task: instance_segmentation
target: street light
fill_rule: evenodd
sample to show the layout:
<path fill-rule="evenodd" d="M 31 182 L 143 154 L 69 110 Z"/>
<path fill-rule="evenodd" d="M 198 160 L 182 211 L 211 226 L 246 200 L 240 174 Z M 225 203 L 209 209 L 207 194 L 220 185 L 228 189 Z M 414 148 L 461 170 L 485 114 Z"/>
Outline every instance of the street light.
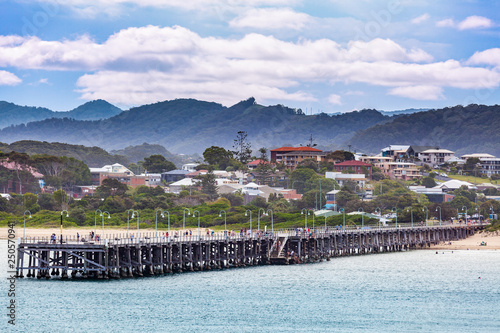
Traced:
<path fill-rule="evenodd" d="M 312 216 L 313 216 L 313 230 L 314 232 L 315 224 L 315 215 L 314 210 L 310 209 L 308 210 L 310 211 Z"/>
<path fill-rule="evenodd" d="M 227 215 L 225 210 L 221 210 L 219 213 L 219 217 L 223 217 L 221 215 L 223 211 L 224 213 L 224 222 L 225 228 L 224 232 L 226 239 L 227 237 Z"/>
<path fill-rule="evenodd" d="M 319 183 L 319 191 L 320 207 L 319 205 L 320 211 L 322 206 L 321 204 L 322 200 L 321 195 L 322 197 L 321 184 L 322 179 L 318 179 Z M 314 230 L 314 227 L 313 228 Z"/>
<path fill-rule="evenodd" d="M 382 218 L 381 211 L 381 210 L 378 206 L 375 210 L 376 213 L 378 208 L 378 210 L 380 215 L 379 222 L 379 230 L 381 229 L 381 225 L 380 227 L 381 221 L 381 216 Z"/>
<path fill-rule="evenodd" d="M 188 217 L 190 214 L 190 210 L 187 208 L 186 207 L 183 211 L 183 236 L 185 233 L 185 213 L 187 209 L 188 212 Z"/>
<path fill-rule="evenodd" d="M 137 241 L 139 241 L 139 213 L 138 211 L 134 211 L 132 215 L 132 218 L 136 212 L 137 214 Z"/>
<path fill-rule="evenodd" d="M 425 205 L 424 208 L 421 210 L 426 212 L 426 219 L 425 224 L 427 227 L 428 213 L 429 212 L 427 207 Z"/>
<path fill-rule="evenodd" d="M 395 212 L 396 214 L 396 229 L 397 227 L 397 208 L 395 207 L 393 207 L 391 211 Z"/>
<path fill-rule="evenodd" d="M 364 212 L 363 208 L 359 208 L 358 211 L 359 212 L 363 213 L 361 214 L 362 216 L 362 230 L 364 226 Z"/>
<path fill-rule="evenodd" d="M 301 215 L 304 215 L 305 215 L 305 228 L 307 231 L 307 215 L 309 215 L 309 213 L 307 208 L 303 208 L 301 211 Z M 306 213 L 304 214 L 304 210 Z"/>
<path fill-rule="evenodd" d="M 245 212 L 245 216 L 249 216 L 247 214 L 249 211 L 250 215 L 250 237 L 252 234 L 252 211 L 248 209 Z"/>
<path fill-rule="evenodd" d="M 342 208 L 341 209 L 343 213 L 343 230 L 345 230 L 345 210 L 346 209 Z"/>
<path fill-rule="evenodd" d="M 194 210 L 193 213 L 193 217 L 195 217 L 195 214 L 197 211 L 198 215 L 198 232 L 199 240 L 201 240 L 200 222 L 200 212 L 198 210 Z"/>
<path fill-rule="evenodd" d="M 164 210 L 163 213 L 167 213 L 168 221 L 168 236 L 167 241 L 169 240 L 170 234 L 170 213 L 168 211 Z"/>
<path fill-rule="evenodd" d="M 96 231 L 97 221 L 96 223 L 97 213 L 99 210 L 100 214 L 99 216 L 102 216 L 102 211 L 100 209 L 96 209 L 95 212 L 95 226 L 94 235 L 96 235 Z"/>
<path fill-rule="evenodd" d="M 157 219 L 158 217 L 157 214 L 159 210 L 161 213 L 161 217 L 164 218 L 163 210 L 161 208 L 157 208 L 159 209 L 156 209 L 155 214 L 155 238 L 157 238 Z"/>
<path fill-rule="evenodd" d="M 23 243 L 25 240 L 25 223 L 26 213 L 29 213 L 29 218 L 32 218 L 31 212 L 28 210 L 27 209 L 24 213 L 24 220 L 23 235 Z"/>
<path fill-rule="evenodd" d="M 61 233 L 60 238 L 60 242 L 62 245 L 63 241 L 62 231 L 63 229 L 63 213 L 66 212 L 66 217 L 69 217 L 69 212 L 66 210 L 62 210 L 61 213 L 61 218 L 60 231 Z"/>
<path fill-rule="evenodd" d="M 273 211 L 270 209 L 268 209 L 266 213 L 267 216 L 269 211 L 270 213 L 271 211 L 271 215 L 272 229 L 272 234 L 274 234 L 273 218 Z"/>
<path fill-rule="evenodd" d="M 442 214 L 441 209 L 442 211 L 441 206 L 437 206 L 436 210 L 437 212 L 439 208 L 439 223 L 441 227 L 441 219 L 442 221 L 441 214 Z"/>
<path fill-rule="evenodd" d="M 129 216 L 131 210 L 132 212 L 132 218 L 134 218 L 134 212 L 136 212 L 132 209 L 128 209 L 127 212 L 127 236 L 126 236 L 128 239 L 129 235 L 129 222 L 130 218 Z M 102 215 L 102 212 L 101 213 Z"/>
<path fill-rule="evenodd" d="M 411 226 L 413 229 L 413 212 L 412 207 L 411 205 L 409 209 L 411 213 Z M 408 208 L 407 211 L 408 213 Z"/>
<path fill-rule="evenodd" d="M 265 216 L 266 213 L 265 212 L 265 209 L 261 208 L 259 208 L 258 215 L 258 231 L 260 231 L 260 215 L 261 217 L 260 213 L 262 209 L 263 212 Z"/>
<path fill-rule="evenodd" d="M 102 238 L 104 242 L 104 214 L 106 214 L 107 212 L 108 216 L 108 219 L 110 219 L 110 213 L 106 211 L 105 211 L 101 214 L 102 218 Z"/>
<path fill-rule="evenodd" d="M 465 207 L 465 222 L 467 226 L 468 221 L 467 216 L 468 212 L 467 214 L 467 208 L 468 207 L 464 206 L 462 207 L 462 211 L 463 211 Z"/>

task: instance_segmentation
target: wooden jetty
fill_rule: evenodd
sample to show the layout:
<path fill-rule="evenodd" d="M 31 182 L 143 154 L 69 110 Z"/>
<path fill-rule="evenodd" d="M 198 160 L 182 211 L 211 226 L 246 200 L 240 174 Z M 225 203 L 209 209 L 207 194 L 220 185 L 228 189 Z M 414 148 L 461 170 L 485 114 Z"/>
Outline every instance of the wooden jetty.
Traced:
<path fill-rule="evenodd" d="M 197 271 L 271 264 L 293 264 L 329 260 L 333 257 L 408 250 L 428 247 L 433 244 L 463 239 L 485 227 L 480 225 L 470 226 L 441 226 L 393 227 L 338 230 L 325 228 L 307 233 L 298 229 L 279 230 L 272 234 L 256 234 L 231 237 L 220 234 L 213 236 L 189 236 L 177 238 L 155 237 L 151 234 L 135 235 L 132 239 L 123 235 L 110 236 L 98 242 L 91 242 L 68 238 L 51 242 L 46 238 L 27 238 L 18 243 L 17 277 L 32 277 L 49 279 L 53 276 L 59 276 L 63 279 L 72 278 L 88 278 L 103 279 L 147 276 L 189 271 Z"/>

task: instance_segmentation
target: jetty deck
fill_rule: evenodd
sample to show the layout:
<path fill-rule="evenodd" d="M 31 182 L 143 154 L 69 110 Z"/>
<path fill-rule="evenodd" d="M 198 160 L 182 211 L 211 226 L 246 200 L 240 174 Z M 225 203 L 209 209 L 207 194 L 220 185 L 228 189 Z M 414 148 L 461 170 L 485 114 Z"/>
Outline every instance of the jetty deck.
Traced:
<path fill-rule="evenodd" d="M 22 239 L 18 243 L 17 277 L 32 277 L 49 279 L 58 275 L 61 279 L 76 278 L 86 278 L 103 279 L 150 276 L 188 271 L 197 271 L 261 265 L 278 264 L 286 265 L 328 260 L 334 257 L 400 251 L 423 248 L 443 242 L 454 241 L 466 238 L 484 227 L 484 225 L 446 225 L 444 226 L 384 227 L 340 230 L 328 228 L 317 229 L 308 233 L 295 229 L 278 230 L 273 233 L 229 236 L 222 233 L 212 236 L 154 237 L 154 233 L 127 235 L 106 235 L 100 242 L 84 241 L 70 237 L 51 242 L 48 238 L 38 237 Z"/>

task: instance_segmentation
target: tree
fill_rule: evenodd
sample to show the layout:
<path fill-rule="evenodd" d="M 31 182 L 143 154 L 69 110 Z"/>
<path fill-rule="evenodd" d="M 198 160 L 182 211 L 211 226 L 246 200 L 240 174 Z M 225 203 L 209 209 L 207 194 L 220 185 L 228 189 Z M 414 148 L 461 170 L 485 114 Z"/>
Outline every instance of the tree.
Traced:
<path fill-rule="evenodd" d="M 201 179 L 201 192 L 208 195 L 212 201 L 218 198 L 218 192 L 215 175 L 214 175 L 212 170 L 209 170 L 207 174 L 199 176 L 198 175 L 198 179 Z"/>
<path fill-rule="evenodd" d="M 107 198 L 107 197 L 112 195 L 116 195 L 120 196 L 125 194 L 125 193 L 128 189 L 127 185 L 122 183 L 116 179 L 114 178 L 107 178 L 102 181 L 102 182 L 101 186 L 97 187 L 96 192 L 96 194 L 102 197 L 103 198 Z"/>
<path fill-rule="evenodd" d="M 256 169 L 256 177 L 259 183 L 259 184 L 263 184 L 265 185 L 269 184 L 270 180 L 271 177 L 273 173 L 272 166 L 269 162 L 268 160 L 267 153 L 268 152 L 266 148 L 263 147 L 259 149 L 260 155 L 259 159 L 260 159 L 259 163 Z"/>
<path fill-rule="evenodd" d="M 206 163 L 210 165 L 217 166 L 221 169 L 225 169 L 231 164 L 231 160 L 233 157 L 233 153 L 221 147 L 216 146 L 212 146 L 206 149 L 203 154 Z"/>
<path fill-rule="evenodd" d="M 234 141 L 233 147 L 235 150 L 233 152 L 236 157 L 241 163 L 246 164 L 250 160 L 251 156 L 251 145 L 249 141 L 248 143 L 247 136 L 247 132 L 245 131 L 239 131 L 238 130 L 236 139 Z"/>
<path fill-rule="evenodd" d="M 467 159 L 466 162 L 463 167 L 463 170 L 471 174 L 476 170 L 477 165 L 481 163 L 480 159 L 478 158 L 473 157 Z"/>
<path fill-rule="evenodd" d="M 306 183 L 311 177 L 316 175 L 316 174 L 312 169 L 306 168 L 298 168 L 291 173 L 290 180 L 291 188 L 296 189 L 298 194 L 299 193 L 304 193 L 305 191 Z"/>
<path fill-rule="evenodd" d="M 153 173 L 160 173 L 170 171 L 176 169 L 176 166 L 171 162 L 167 160 L 164 156 L 160 155 L 151 155 L 151 156 L 144 158 L 144 162 L 143 166 L 148 172 Z"/>
<path fill-rule="evenodd" d="M 436 183 L 433 177 L 424 177 L 422 180 L 422 185 L 426 187 L 427 188 L 431 188 L 436 186 Z"/>

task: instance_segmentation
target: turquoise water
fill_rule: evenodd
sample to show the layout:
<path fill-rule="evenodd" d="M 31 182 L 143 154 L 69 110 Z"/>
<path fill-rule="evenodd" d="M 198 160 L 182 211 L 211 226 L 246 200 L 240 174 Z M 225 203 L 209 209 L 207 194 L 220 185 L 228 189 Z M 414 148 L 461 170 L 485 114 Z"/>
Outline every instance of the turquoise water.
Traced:
<path fill-rule="evenodd" d="M 328 262 L 304 265 L 251 267 L 219 271 L 186 273 L 167 276 L 105 281 L 67 281 L 26 279 L 16 280 L 17 319 L 15 328 L 8 325 L 5 314 L 0 327 L 23 332 L 274 332 L 500 332 L 500 251 L 438 251 L 413 251 L 350 257 L 336 258 Z M 5 258 L 1 258 L 2 284 L 2 308 L 6 310 Z M 0 241 L 1 253 L 5 253 L 6 241 Z"/>

